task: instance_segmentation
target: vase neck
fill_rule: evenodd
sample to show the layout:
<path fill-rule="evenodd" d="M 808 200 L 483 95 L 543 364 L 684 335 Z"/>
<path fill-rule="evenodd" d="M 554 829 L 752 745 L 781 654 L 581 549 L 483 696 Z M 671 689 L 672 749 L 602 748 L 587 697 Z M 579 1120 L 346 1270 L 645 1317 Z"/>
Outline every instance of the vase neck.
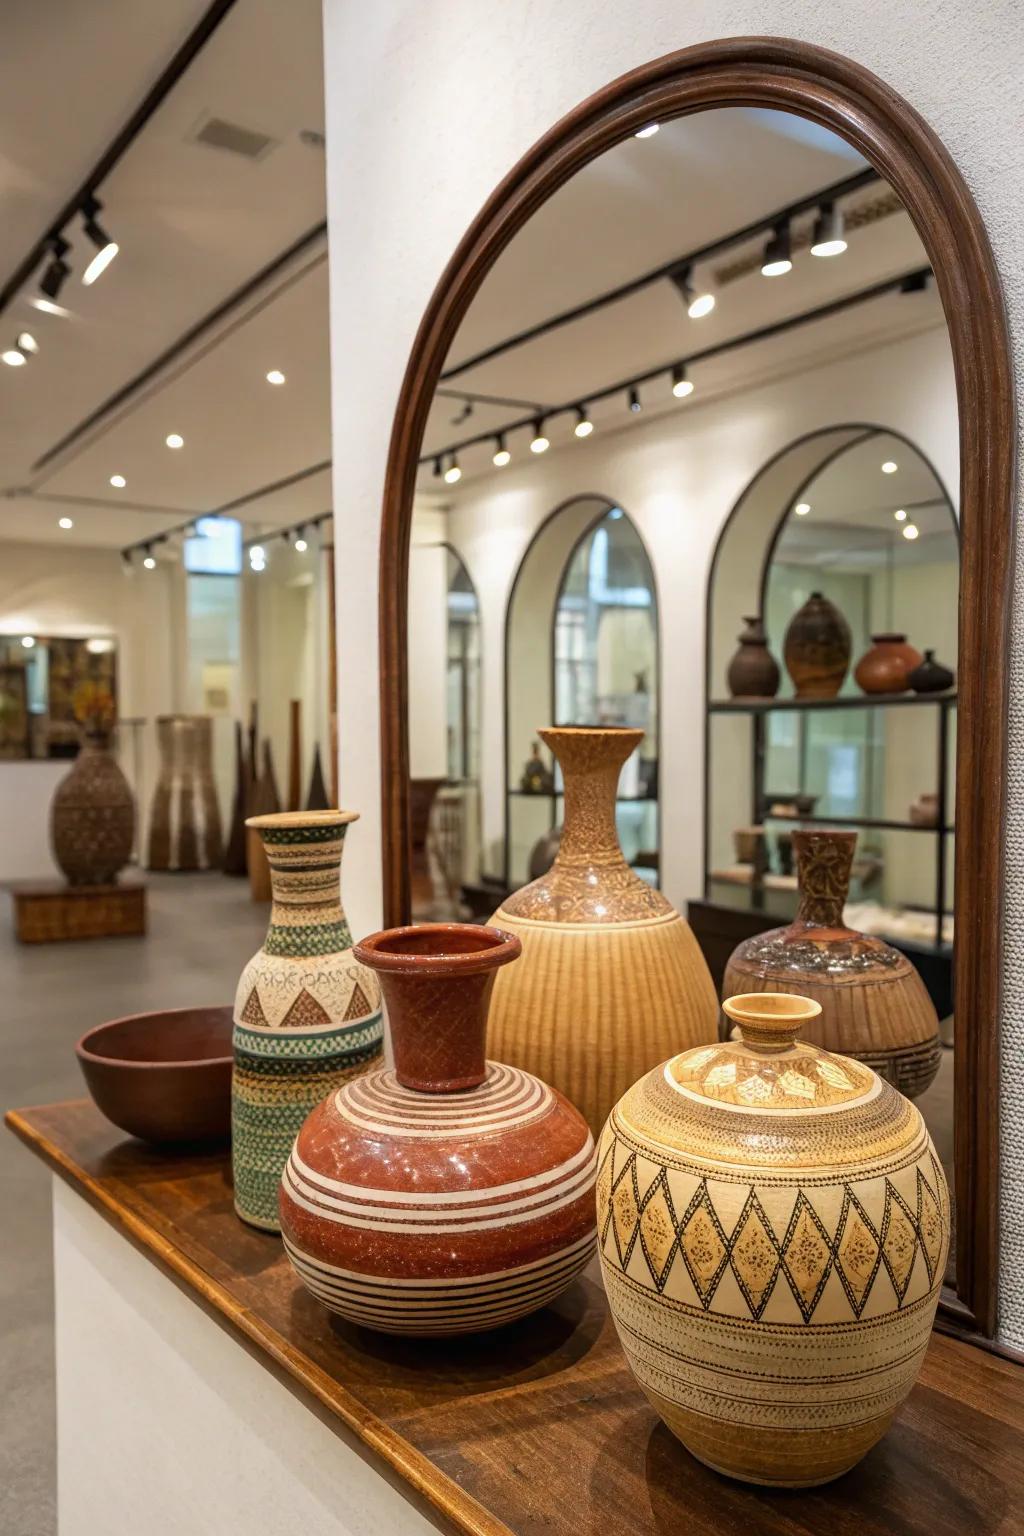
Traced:
<path fill-rule="evenodd" d="M 264 949 L 266 953 L 305 956 L 336 953 L 351 948 L 352 940 L 341 901 L 340 870 L 345 828 L 341 826 L 260 829 L 270 871 L 272 902 L 269 927 Z"/>
<path fill-rule="evenodd" d="M 796 830 L 792 836 L 798 872 L 799 902 L 796 923 L 807 926 L 844 930 L 843 915 L 848 896 L 856 832 Z"/>
<path fill-rule="evenodd" d="M 424 924 L 416 927 L 383 931 L 362 941 L 354 950 L 357 959 L 378 973 L 388 1018 L 396 1078 L 406 1088 L 433 1093 L 462 1091 L 480 1085 L 487 1075 L 486 1034 L 488 1008 L 497 968 L 518 956 L 522 945 L 517 937 L 489 927 L 458 924 Z"/>
<path fill-rule="evenodd" d="M 643 737 L 642 731 L 627 729 L 552 728 L 541 732 L 542 738 L 555 755 L 562 769 L 564 781 L 564 810 L 562 838 L 554 866 L 560 870 L 584 865 L 597 867 L 625 864 L 616 824 L 616 799 L 622 766 Z"/>

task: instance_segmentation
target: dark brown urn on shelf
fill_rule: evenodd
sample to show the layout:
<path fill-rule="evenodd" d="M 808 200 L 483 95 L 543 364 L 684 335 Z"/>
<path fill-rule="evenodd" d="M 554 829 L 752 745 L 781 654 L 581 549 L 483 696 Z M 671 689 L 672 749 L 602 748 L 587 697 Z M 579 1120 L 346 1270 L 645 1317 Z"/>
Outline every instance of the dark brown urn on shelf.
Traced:
<path fill-rule="evenodd" d="M 745 630 L 738 636 L 739 648 L 730 661 L 727 672 L 727 685 L 731 696 L 735 698 L 771 698 L 776 695 L 780 681 L 779 667 L 769 649 L 762 621 L 759 616 L 744 617 Z"/>
<path fill-rule="evenodd" d="M 135 828 L 135 802 L 127 780 L 110 751 L 109 732 L 91 729 L 85 733 L 81 749 L 72 768 L 58 786 L 51 803 L 50 824 L 53 857 L 71 885 L 88 886 L 112 884 L 131 857 Z"/>
<path fill-rule="evenodd" d="M 791 993 L 820 1002 L 822 1014 L 802 1030 L 804 1037 L 828 1049 L 864 1062 L 911 1099 L 922 1093 L 932 1083 L 941 1059 L 937 1012 L 915 967 L 903 953 L 878 938 L 846 927 L 843 919 L 857 834 L 850 831 L 807 829 L 792 831 L 798 873 L 799 907 L 795 922 L 741 942 L 726 964 L 722 996 L 761 991 Z"/>
<path fill-rule="evenodd" d="M 854 674 L 855 680 L 865 694 L 901 694 L 909 687 L 909 675 L 923 660 L 919 651 L 907 642 L 906 635 L 899 633 L 880 633 L 872 636 L 872 646 L 857 663 Z"/>
<path fill-rule="evenodd" d="M 840 691 L 849 666 L 852 643 L 850 628 L 841 611 L 820 592 L 813 592 L 791 620 L 785 633 L 783 653 L 786 668 L 794 684 L 797 698 L 826 699 L 835 697 Z"/>
<path fill-rule="evenodd" d="M 948 691 L 952 688 L 955 680 L 953 671 L 942 663 L 936 661 L 934 649 L 925 649 L 923 660 L 909 672 L 907 679 L 908 686 L 917 694 L 929 694 Z"/>

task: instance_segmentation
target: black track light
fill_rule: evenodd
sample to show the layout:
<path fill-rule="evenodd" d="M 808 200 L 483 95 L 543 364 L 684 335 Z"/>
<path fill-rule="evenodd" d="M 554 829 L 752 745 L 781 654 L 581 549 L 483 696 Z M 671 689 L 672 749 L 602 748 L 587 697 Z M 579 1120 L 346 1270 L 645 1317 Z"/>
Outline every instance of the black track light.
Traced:
<path fill-rule="evenodd" d="M 504 433 L 499 433 L 495 440 L 495 450 L 492 459 L 493 464 L 497 467 L 504 467 L 510 462 L 511 456 L 510 452 L 507 447 Z"/>
<path fill-rule="evenodd" d="M 449 467 L 445 470 L 443 478 L 446 484 L 453 485 L 458 483 L 462 476 L 462 472 L 455 452 L 451 452 Z"/>
<path fill-rule="evenodd" d="M 765 277 L 774 277 L 787 274 L 792 269 L 791 248 L 791 239 L 789 221 L 785 220 L 776 225 L 772 236 L 766 244 L 761 271 Z"/>
<path fill-rule="evenodd" d="M 692 381 L 688 377 L 685 365 L 679 363 L 672 368 L 672 394 L 677 398 L 684 398 L 693 392 L 694 386 Z"/>
<path fill-rule="evenodd" d="M 692 263 L 687 263 L 684 267 L 677 269 L 670 274 L 672 281 L 686 305 L 689 317 L 693 319 L 703 318 L 715 308 L 716 298 L 708 289 L 699 289 L 694 282 Z"/>
<path fill-rule="evenodd" d="M 531 451 L 535 454 L 543 454 L 551 445 L 545 431 L 545 422 L 543 418 L 539 418 L 534 422 L 533 435 L 530 444 Z"/>
<path fill-rule="evenodd" d="M 432 473 L 435 478 L 440 478 L 442 474 L 442 461 L 440 456 L 436 456 L 433 462 Z"/>
<path fill-rule="evenodd" d="M 40 280 L 40 290 L 47 300 L 55 302 L 65 281 L 70 274 L 71 268 L 64 258 L 70 249 L 70 244 L 59 235 L 53 237 L 49 244 L 50 254 L 49 260 Z"/>
<path fill-rule="evenodd" d="M 824 202 L 820 206 L 812 234 L 811 254 L 817 257 L 826 258 L 842 254 L 847 248 L 847 242 L 844 236 L 844 222 L 842 212 L 837 210 L 832 202 Z"/>
<path fill-rule="evenodd" d="M 642 406 L 636 385 L 629 388 L 628 402 L 630 411 L 635 414 L 641 412 Z"/>
<path fill-rule="evenodd" d="M 98 278 L 118 253 L 119 247 L 108 235 L 98 222 L 97 216 L 102 210 L 102 206 L 97 198 L 90 196 L 84 202 L 81 210 L 86 235 L 97 247 L 97 253 L 89 263 L 82 275 L 82 283 L 88 287 Z"/>
<path fill-rule="evenodd" d="M 900 284 L 900 293 L 905 295 L 927 291 L 930 273 L 926 272 L 918 272 L 906 277 Z"/>
<path fill-rule="evenodd" d="M 574 430 L 575 436 L 579 438 L 585 438 L 593 432 L 594 426 L 585 405 L 576 406 L 577 420 Z"/>

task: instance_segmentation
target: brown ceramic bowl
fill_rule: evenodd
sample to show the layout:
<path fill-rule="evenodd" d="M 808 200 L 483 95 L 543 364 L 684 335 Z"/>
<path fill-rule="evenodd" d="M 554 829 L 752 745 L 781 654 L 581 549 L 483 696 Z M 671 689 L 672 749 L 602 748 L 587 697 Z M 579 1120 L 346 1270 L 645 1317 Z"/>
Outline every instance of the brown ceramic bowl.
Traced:
<path fill-rule="evenodd" d="M 101 1024 L 86 1033 L 75 1048 L 89 1091 L 99 1109 L 118 1127 L 145 1141 L 166 1144 L 222 1140 L 230 1136 L 232 1056 L 232 1008 L 228 1006 L 174 1009 L 128 1016 Z"/>

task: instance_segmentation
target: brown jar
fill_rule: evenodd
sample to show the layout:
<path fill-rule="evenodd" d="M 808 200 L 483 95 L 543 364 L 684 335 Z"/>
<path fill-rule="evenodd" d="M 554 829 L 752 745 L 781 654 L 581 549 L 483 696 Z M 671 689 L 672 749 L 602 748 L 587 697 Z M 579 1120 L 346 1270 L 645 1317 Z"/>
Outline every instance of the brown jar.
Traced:
<path fill-rule="evenodd" d="M 849 626 L 839 609 L 820 592 L 814 592 L 794 616 L 786 630 L 783 652 L 785 665 L 793 682 L 797 698 L 833 698 L 839 693 L 849 666 L 852 641 Z"/>
<path fill-rule="evenodd" d="M 885 633 L 872 636 L 872 646 L 857 663 L 853 677 L 865 694 L 897 694 L 905 692 L 909 686 L 909 675 L 922 663 L 923 657 L 907 640 L 905 635 L 897 633 Z"/>
<path fill-rule="evenodd" d="M 731 697 L 770 698 L 776 696 L 780 680 L 780 671 L 777 663 L 769 650 L 762 621 L 759 616 L 744 617 L 745 630 L 738 636 L 739 648 L 730 661 L 727 673 L 727 684 Z"/>

